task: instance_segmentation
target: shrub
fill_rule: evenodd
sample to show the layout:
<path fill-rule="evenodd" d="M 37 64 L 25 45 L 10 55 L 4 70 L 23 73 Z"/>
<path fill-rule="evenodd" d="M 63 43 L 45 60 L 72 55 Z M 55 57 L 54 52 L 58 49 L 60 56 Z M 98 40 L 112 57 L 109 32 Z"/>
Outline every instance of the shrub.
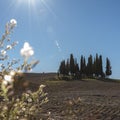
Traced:
<path fill-rule="evenodd" d="M 8 51 L 12 49 L 16 46 L 18 42 L 13 42 L 13 43 L 9 45 L 5 45 L 8 44 L 10 41 L 10 35 L 13 31 L 14 28 L 17 24 L 17 22 L 14 18 L 7 23 L 5 28 L 5 32 L 2 36 L 1 40 L 0 41 L 0 50 L 1 48 L 0 55 L 0 59 L 2 64 L 0 64 L 0 70 L 1 68 L 0 77 L 0 120 L 28 120 L 37 119 L 37 115 L 41 112 L 42 108 L 42 105 L 48 102 L 47 93 L 44 92 L 43 89 L 46 86 L 44 85 L 40 85 L 39 89 L 35 92 L 33 92 L 30 90 L 25 88 L 28 86 L 27 81 L 24 80 L 23 77 L 22 73 L 25 72 L 29 71 L 38 64 L 39 61 L 37 60 L 32 61 L 28 63 L 28 59 L 34 54 L 33 48 L 30 46 L 28 42 L 25 42 L 23 47 L 20 52 L 22 57 L 24 58 L 24 62 L 20 65 L 18 65 L 15 69 L 14 65 L 20 62 L 19 61 L 14 59 L 11 61 L 9 60 Z"/>

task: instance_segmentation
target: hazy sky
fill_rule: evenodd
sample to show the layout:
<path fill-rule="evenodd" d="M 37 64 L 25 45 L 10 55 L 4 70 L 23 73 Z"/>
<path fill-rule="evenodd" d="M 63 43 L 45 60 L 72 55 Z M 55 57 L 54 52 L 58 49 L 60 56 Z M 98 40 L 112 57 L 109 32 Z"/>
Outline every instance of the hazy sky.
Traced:
<path fill-rule="evenodd" d="M 112 77 L 116 78 L 120 78 L 120 53 L 119 55 L 120 47 L 120 0 L 0 0 L 0 36 L 4 31 L 4 27 L 6 22 L 13 18 L 17 20 L 17 26 L 15 29 L 13 34 L 11 35 L 12 41 L 16 40 L 20 42 L 17 47 L 9 53 L 12 58 L 20 58 L 20 50 L 24 42 L 29 42 L 31 46 L 33 46 L 35 53 L 34 58 L 40 60 L 40 64 L 34 69 L 34 72 L 53 72 L 58 70 L 59 64 L 62 59 L 67 59 L 72 52 L 75 57 L 79 59 L 82 54 L 87 58 L 91 53 L 94 57 L 96 53 L 103 55 L 104 67 L 105 69 L 105 62 L 107 57 L 111 60 L 112 70 L 113 72 Z"/>

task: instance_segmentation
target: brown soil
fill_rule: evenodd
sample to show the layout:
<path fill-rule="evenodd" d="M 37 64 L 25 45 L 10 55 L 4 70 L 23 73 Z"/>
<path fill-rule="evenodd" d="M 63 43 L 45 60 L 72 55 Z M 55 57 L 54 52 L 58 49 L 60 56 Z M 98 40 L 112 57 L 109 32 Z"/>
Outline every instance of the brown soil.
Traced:
<path fill-rule="evenodd" d="M 44 114 L 51 111 L 50 117 L 54 119 L 52 120 L 120 120 L 120 82 L 110 82 L 98 80 L 84 80 L 64 81 L 60 81 L 49 79 L 49 78 L 53 78 L 53 76 L 49 76 L 49 77 L 47 75 L 31 74 L 32 75 L 27 75 L 26 78 L 32 83 L 31 85 L 32 89 L 41 84 L 46 84 L 46 86 L 45 90 L 48 94 L 49 102 L 44 106 L 44 110 L 43 114 L 47 116 L 49 114 Z"/>

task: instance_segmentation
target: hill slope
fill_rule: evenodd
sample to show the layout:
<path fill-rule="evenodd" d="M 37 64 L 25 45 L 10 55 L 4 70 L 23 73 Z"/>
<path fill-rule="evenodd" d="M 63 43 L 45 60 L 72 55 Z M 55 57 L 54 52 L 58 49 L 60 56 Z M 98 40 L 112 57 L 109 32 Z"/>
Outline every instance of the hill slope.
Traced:
<path fill-rule="evenodd" d="M 30 80 L 34 86 L 34 87 L 39 85 L 40 84 L 45 84 L 46 86 L 45 90 L 48 94 L 49 102 L 45 106 L 43 114 L 49 111 L 51 112 L 51 117 L 55 119 L 56 120 L 104 120 L 111 120 L 111 119 L 115 120 L 119 120 L 120 118 L 120 83 L 118 82 L 111 82 L 96 80 L 92 80 L 63 81 L 62 80 L 60 81 L 49 79 L 55 77 L 54 75 L 52 76 L 50 76 L 46 74 L 46 77 L 45 78 L 41 80 L 41 75 L 37 75 L 33 74 L 35 75 L 26 76 L 26 78 L 30 79 Z"/>

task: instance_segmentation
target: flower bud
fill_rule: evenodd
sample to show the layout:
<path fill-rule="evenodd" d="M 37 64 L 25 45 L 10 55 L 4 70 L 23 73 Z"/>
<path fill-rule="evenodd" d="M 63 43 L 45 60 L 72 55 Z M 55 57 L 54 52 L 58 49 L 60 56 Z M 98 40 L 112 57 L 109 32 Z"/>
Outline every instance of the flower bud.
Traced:
<path fill-rule="evenodd" d="M 7 45 L 7 47 L 5 47 L 9 50 L 13 48 L 12 47 L 11 45 Z"/>
<path fill-rule="evenodd" d="M 5 75 L 4 78 L 4 80 L 8 82 L 12 82 L 12 76 L 10 75 Z"/>
<path fill-rule="evenodd" d="M 10 23 L 12 26 L 16 26 L 17 25 L 17 21 L 15 19 L 11 19 L 10 22 Z"/>
<path fill-rule="evenodd" d="M 30 46 L 28 42 L 25 42 L 23 47 L 20 52 L 22 54 L 20 55 L 26 58 L 28 58 L 34 54 L 33 48 Z"/>

